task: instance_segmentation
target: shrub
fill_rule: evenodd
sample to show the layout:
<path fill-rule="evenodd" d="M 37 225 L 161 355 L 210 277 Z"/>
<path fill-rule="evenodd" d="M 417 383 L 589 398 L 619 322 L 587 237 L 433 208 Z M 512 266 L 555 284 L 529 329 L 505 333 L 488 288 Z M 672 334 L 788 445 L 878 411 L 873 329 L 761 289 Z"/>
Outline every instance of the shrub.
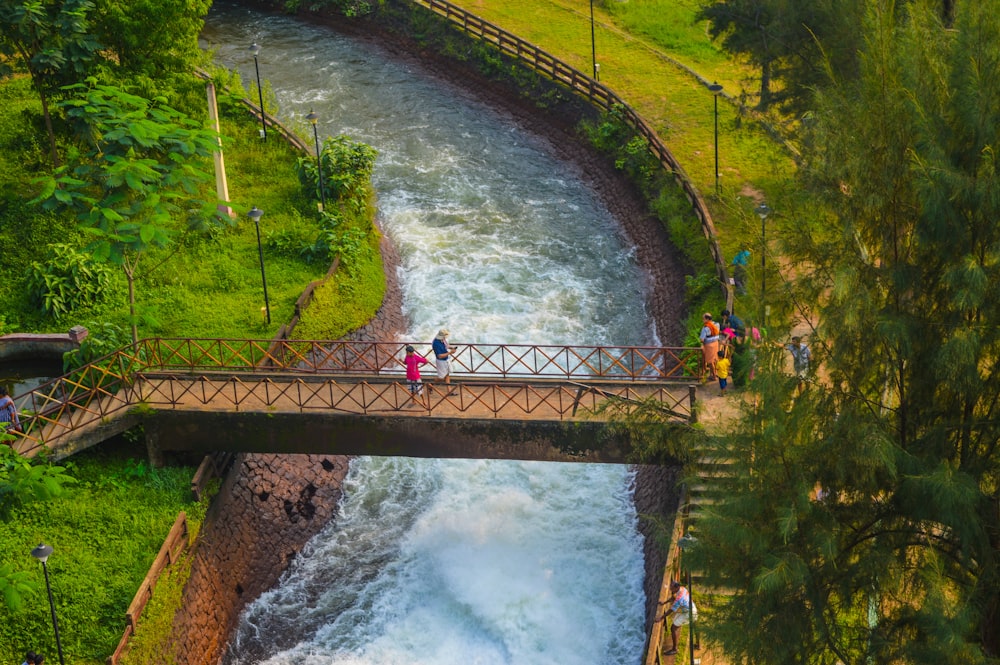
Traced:
<path fill-rule="evenodd" d="M 88 253 L 66 244 L 57 243 L 49 245 L 45 262 L 31 262 L 27 286 L 31 299 L 50 316 L 59 320 L 69 313 L 98 304 L 105 300 L 112 290 L 114 270 L 110 265 L 96 261 Z"/>

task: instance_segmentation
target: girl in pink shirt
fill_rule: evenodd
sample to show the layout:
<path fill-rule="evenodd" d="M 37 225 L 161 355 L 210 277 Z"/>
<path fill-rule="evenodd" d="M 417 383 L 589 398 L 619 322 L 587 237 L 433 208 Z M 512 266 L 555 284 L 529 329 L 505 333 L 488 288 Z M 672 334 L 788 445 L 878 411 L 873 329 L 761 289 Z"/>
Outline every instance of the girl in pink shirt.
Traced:
<path fill-rule="evenodd" d="M 422 398 L 423 393 L 423 389 L 420 371 L 420 366 L 430 362 L 425 358 L 417 354 L 413 346 L 407 345 L 405 348 L 406 354 L 405 358 L 406 376 L 409 388 L 409 398 L 415 403 L 426 408 Z"/>

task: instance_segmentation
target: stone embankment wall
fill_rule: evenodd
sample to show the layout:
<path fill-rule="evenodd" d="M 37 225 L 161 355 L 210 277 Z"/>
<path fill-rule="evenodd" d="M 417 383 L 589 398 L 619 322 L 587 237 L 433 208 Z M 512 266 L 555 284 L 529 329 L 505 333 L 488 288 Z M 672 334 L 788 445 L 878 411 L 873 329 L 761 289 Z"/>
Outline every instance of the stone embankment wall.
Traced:
<path fill-rule="evenodd" d="M 210 509 L 199 537 L 191 576 L 184 590 L 183 608 L 175 618 L 173 628 L 173 644 L 177 665 L 213 665 L 220 660 L 242 610 L 265 591 L 274 586 L 291 561 L 311 537 L 320 531 L 336 513 L 350 458 L 345 456 L 245 454 L 237 457 Z M 383 341 L 400 337 L 406 326 L 396 269 L 399 264 L 398 254 L 390 242 L 384 239 L 381 248 L 386 269 L 387 291 L 380 310 L 371 322 L 351 335 L 351 339 L 362 341 Z"/>
<path fill-rule="evenodd" d="M 241 611 L 247 604 L 273 585 L 301 549 L 334 515 L 342 493 L 342 483 L 348 469 L 349 458 L 343 456 L 247 454 L 237 458 L 211 508 L 200 534 L 190 578 L 184 592 L 183 608 L 174 619 L 173 646 L 178 665 L 213 665 L 218 662 Z"/>

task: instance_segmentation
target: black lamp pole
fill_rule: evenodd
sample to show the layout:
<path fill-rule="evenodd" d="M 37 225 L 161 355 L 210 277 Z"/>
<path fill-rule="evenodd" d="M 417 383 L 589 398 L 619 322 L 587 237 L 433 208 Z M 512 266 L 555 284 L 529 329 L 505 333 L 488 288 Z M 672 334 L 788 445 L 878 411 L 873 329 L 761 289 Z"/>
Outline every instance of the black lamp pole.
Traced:
<path fill-rule="evenodd" d="M 263 214 L 263 211 L 255 206 L 248 212 L 248 216 L 255 224 L 260 265 L 265 302 L 266 320 L 269 325 L 271 320 L 266 280 L 259 225 L 259 221 Z"/>
<path fill-rule="evenodd" d="M 707 88 L 713 93 L 714 101 L 714 145 L 715 167 L 715 181 L 716 193 L 719 194 L 719 172 L 718 117 L 718 98 L 723 88 L 720 84 L 714 83 Z"/>
<path fill-rule="evenodd" d="M 261 83 L 260 79 L 258 58 L 261 48 L 258 44 L 253 43 L 249 48 L 254 57 L 256 77 L 257 81 L 261 116 L 261 130 L 260 134 L 262 140 L 266 140 L 266 125 Z"/>
<path fill-rule="evenodd" d="M 761 221 L 762 244 L 761 263 L 762 270 L 761 277 L 761 328 L 766 327 L 766 314 L 767 312 L 765 303 L 766 291 L 766 253 L 767 249 L 766 238 L 766 219 L 771 210 L 767 204 L 763 202 L 755 208 L 756 214 L 760 217 Z"/>
<path fill-rule="evenodd" d="M 685 560 L 687 586 L 689 598 L 689 663 L 695 663 L 694 653 L 695 649 L 695 619 L 691 569 L 690 563 Z M 685 554 L 695 547 L 697 543 L 697 539 L 689 534 L 686 534 L 678 539 L 678 545 Z"/>
<path fill-rule="evenodd" d="M 590 21 L 592 44 L 592 53 L 593 75 L 594 80 L 598 80 L 598 66 L 596 62 L 596 48 L 595 35 L 594 12 L 594 4 L 593 0 L 590 0 Z"/>
<path fill-rule="evenodd" d="M 315 146 L 317 163 L 319 186 L 320 184 L 321 204 L 321 212 L 325 210 L 325 186 L 323 174 L 321 153 L 317 127 L 318 116 L 312 109 L 306 117 L 312 125 L 314 133 Z"/>
<path fill-rule="evenodd" d="M 52 547 L 44 544 L 40 544 L 31 551 L 31 555 L 42 563 L 50 607 L 51 615 L 55 636 L 60 665 L 64 665 L 64 661 L 54 603 L 49 577 L 47 570 L 47 559 L 53 551 Z"/>

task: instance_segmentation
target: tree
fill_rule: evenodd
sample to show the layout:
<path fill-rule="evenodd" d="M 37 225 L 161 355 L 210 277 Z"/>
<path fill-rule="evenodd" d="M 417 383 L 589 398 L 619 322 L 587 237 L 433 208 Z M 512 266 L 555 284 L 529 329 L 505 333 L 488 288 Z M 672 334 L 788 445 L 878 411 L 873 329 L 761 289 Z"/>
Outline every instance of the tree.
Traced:
<path fill-rule="evenodd" d="M 817 153 L 806 158 L 807 184 L 826 193 L 837 223 L 798 234 L 788 249 L 802 275 L 796 285 L 819 305 L 819 328 L 811 340 L 829 377 L 813 383 L 802 397 L 792 399 L 793 380 L 782 373 L 777 349 L 763 355 L 764 366 L 753 386 L 760 398 L 716 453 L 734 459 L 738 474 L 723 482 L 725 497 L 698 526 L 697 566 L 706 572 L 707 584 L 729 587 L 735 593 L 706 626 L 735 664 L 995 663 L 1000 651 L 1000 425 L 995 415 L 1000 401 L 1000 301 L 994 286 L 1000 278 L 1000 180 L 997 169 L 1000 128 L 1000 20 L 990 4 L 957 3 L 953 29 L 947 29 L 934 2 L 872 3 L 864 23 L 858 77 L 835 80 L 817 102 Z"/>
<path fill-rule="evenodd" d="M 121 68 L 130 75 L 142 74 L 153 77 L 189 71 L 202 55 L 197 39 L 204 26 L 204 20 L 212 0 L 94 0 L 95 4 L 95 28 L 102 44 L 108 48 Z"/>
<path fill-rule="evenodd" d="M 89 13 L 94 8 L 91 0 L 10 0 L 0 4 L 0 54 L 6 57 L 0 59 L 0 73 L 10 74 L 12 62 L 21 61 L 27 69 L 40 100 L 49 141 L 53 168 L 60 164 L 49 104 L 51 98 L 60 94 L 60 87 L 79 82 L 91 68 L 99 45 L 90 33 Z"/>
<path fill-rule="evenodd" d="M 74 211 L 80 224 L 93 239 L 90 248 L 96 257 L 120 265 L 127 279 L 133 342 L 137 339 L 135 282 L 140 275 L 138 271 L 147 248 L 164 247 L 180 232 L 205 230 L 214 225 L 232 222 L 216 214 L 216 201 L 202 197 L 213 178 L 210 172 L 203 170 L 217 145 L 217 135 L 158 100 L 150 101 L 110 86 L 77 84 L 69 89 L 78 95 L 61 103 L 80 143 L 70 150 L 68 163 L 40 181 L 43 189 L 37 199 L 46 209 L 67 208 Z"/>

